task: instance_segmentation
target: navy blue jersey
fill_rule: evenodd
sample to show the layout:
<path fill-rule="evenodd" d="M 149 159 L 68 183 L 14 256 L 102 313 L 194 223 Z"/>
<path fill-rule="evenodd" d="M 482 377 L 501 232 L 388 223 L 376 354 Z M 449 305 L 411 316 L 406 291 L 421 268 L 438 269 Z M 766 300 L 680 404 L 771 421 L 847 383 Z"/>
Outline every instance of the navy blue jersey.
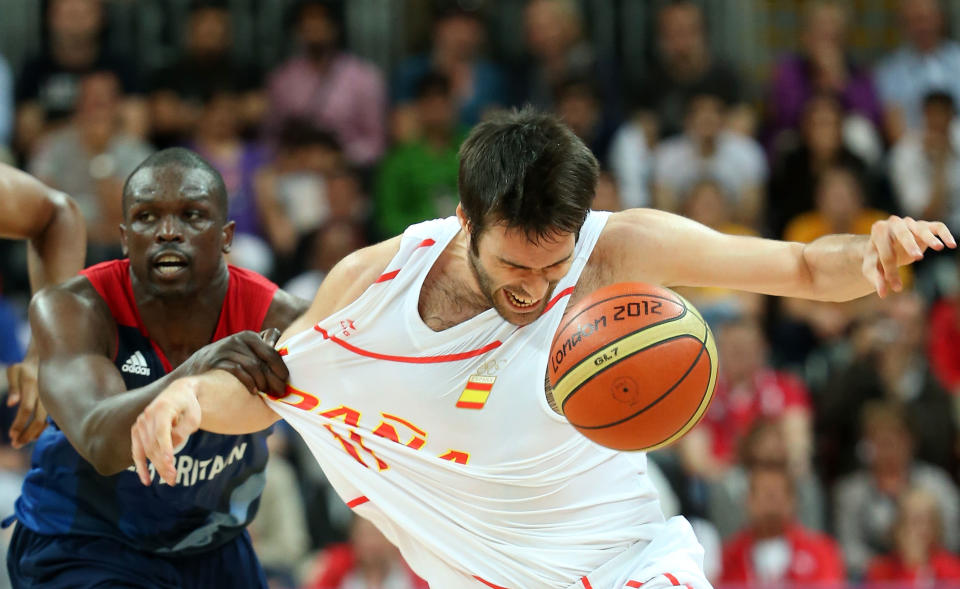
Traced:
<path fill-rule="evenodd" d="M 140 550 L 164 554 L 187 554 L 214 549 L 235 538 L 254 517 L 264 484 L 264 470 L 267 458 L 266 432 L 240 436 L 228 436 L 197 431 L 176 454 L 177 486 L 164 484 L 151 467 L 153 485 L 144 488 L 132 467 L 114 476 L 102 476 L 78 454 L 55 423 L 50 423 L 37 442 L 32 458 L 32 466 L 16 504 L 16 515 L 21 524 L 42 535 L 77 534 L 111 537 Z M 139 314 L 132 291 L 128 259 L 99 264 L 82 271 L 110 308 L 117 325 L 118 338 L 115 362 L 129 390 L 145 386 L 173 369 L 159 347 L 149 338 Z M 230 266 L 230 280 L 213 341 L 244 330 L 260 330 L 277 287 L 262 276 Z"/>

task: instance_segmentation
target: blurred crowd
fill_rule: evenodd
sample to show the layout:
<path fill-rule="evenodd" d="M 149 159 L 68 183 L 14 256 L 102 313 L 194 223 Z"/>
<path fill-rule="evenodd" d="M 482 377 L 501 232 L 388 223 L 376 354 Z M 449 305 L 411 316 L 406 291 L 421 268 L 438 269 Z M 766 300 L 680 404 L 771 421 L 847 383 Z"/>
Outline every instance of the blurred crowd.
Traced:
<path fill-rule="evenodd" d="M 43 48 L 14 69 L 0 56 L 0 156 L 77 199 L 88 223 L 89 263 L 119 257 L 120 194 L 126 175 L 153 150 L 179 144 L 197 151 L 223 174 L 237 231 L 230 262 L 265 274 L 294 294 L 310 299 L 330 268 L 344 255 L 420 221 L 453 214 L 457 203 L 457 150 L 467 131 L 493 109 L 529 103 L 559 115 L 595 153 L 603 169 L 594 209 L 653 207 L 682 214 L 723 232 L 808 242 L 830 233 L 869 233 L 872 223 L 892 213 L 946 222 L 956 234 L 960 227 L 960 46 L 950 35 L 945 7 L 934 0 L 890 2 L 901 28 L 898 44 L 874 63 L 859 63 L 851 57 L 852 2 L 810 0 L 796 4 L 802 25 L 795 51 L 779 56 L 762 84 L 712 51 L 703 3 L 692 0 L 652 1 L 655 37 L 648 64 L 625 64 L 597 56 L 577 0 L 528 0 L 522 10 L 526 60 L 504 64 L 487 52 L 491 2 L 441 2 L 430 12 L 429 48 L 421 54 L 403 55 L 389 72 L 356 55 L 344 41 L 344 3 L 332 1 L 294 2 L 287 16 L 290 53 L 267 69 L 234 59 L 231 12 L 225 3 L 196 1 L 185 16 L 182 49 L 162 67 L 147 72 L 108 48 L 110 0 L 50 0 L 44 4 Z M 713 402 L 702 424 L 674 447 L 649 455 L 667 514 L 682 513 L 691 520 L 706 550 L 706 571 L 719 587 L 941 587 L 960 582 L 960 258 L 943 253 L 902 274 L 903 293 L 840 304 L 781 299 L 708 288 L 678 288 L 708 319 L 720 344 L 720 377 Z M 296 435 L 281 427 L 272 438 L 267 487 L 251 535 L 274 586 L 319 589 L 405 589 L 425 587 L 378 531 L 342 505 Z M 23 352 L 26 282 L 23 258 L 12 244 L 1 244 L 0 363 L 14 363 Z M 9 513 L 29 456 L 0 446 L 0 507 Z"/>

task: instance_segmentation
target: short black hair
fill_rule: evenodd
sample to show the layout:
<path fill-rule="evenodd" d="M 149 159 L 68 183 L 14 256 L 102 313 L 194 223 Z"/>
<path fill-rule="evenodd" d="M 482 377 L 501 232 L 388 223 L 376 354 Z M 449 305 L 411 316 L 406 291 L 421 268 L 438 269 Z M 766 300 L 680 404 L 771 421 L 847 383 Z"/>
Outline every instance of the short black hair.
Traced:
<path fill-rule="evenodd" d="M 227 217 L 228 205 L 227 189 L 220 173 L 209 163 L 194 151 L 181 147 L 173 147 L 156 152 L 149 156 L 135 168 L 125 181 L 122 194 L 122 210 L 125 218 L 129 207 L 130 201 L 129 187 L 130 181 L 140 170 L 148 168 L 157 168 L 167 166 L 179 166 L 186 169 L 199 169 L 205 171 L 213 177 L 214 183 L 212 196 L 219 210 L 221 217 L 225 222 Z"/>
<path fill-rule="evenodd" d="M 956 104 L 952 95 L 946 91 L 937 89 L 929 92 L 924 95 L 922 103 L 924 109 L 925 109 L 931 106 L 943 106 L 954 112 L 956 111 Z"/>
<path fill-rule="evenodd" d="M 452 89 L 450 80 L 448 76 L 438 71 L 429 71 L 421 76 L 417 84 L 415 97 L 419 100 L 426 97 L 439 95 L 449 97 Z"/>
<path fill-rule="evenodd" d="M 591 151 L 570 129 L 554 116 L 526 107 L 520 110 L 503 111 L 476 126 L 461 146 L 458 185 L 461 204 L 471 227 L 472 248 L 477 254 L 478 237 L 488 224 L 502 224 L 509 228 L 524 231 L 531 240 L 537 240 L 557 232 L 578 233 L 586 219 L 594 196 L 599 174 L 599 165 Z"/>

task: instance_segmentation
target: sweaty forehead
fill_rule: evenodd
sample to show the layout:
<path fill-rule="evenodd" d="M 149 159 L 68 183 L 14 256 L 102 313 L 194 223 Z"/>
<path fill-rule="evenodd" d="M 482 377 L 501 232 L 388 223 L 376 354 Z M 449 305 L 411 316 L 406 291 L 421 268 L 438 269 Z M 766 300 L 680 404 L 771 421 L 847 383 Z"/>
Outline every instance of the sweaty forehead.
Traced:
<path fill-rule="evenodd" d="M 128 186 L 128 194 L 138 200 L 158 198 L 167 198 L 181 196 L 191 198 L 213 198 L 213 194 L 216 189 L 216 183 L 211 174 L 205 170 L 198 168 L 190 168 L 178 165 L 142 168 L 130 180 Z"/>

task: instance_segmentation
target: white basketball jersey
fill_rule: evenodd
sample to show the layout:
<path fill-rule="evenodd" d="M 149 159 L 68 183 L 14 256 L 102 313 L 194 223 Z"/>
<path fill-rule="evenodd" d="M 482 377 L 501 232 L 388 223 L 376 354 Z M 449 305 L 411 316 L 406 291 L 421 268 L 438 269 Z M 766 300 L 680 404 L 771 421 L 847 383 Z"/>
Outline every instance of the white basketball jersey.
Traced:
<path fill-rule="evenodd" d="M 285 352 L 292 380 L 287 396 L 270 404 L 304 438 L 337 492 L 358 514 L 371 520 L 401 551 L 410 566 L 436 589 L 492 587 L 504 589 L 566 588 L 639 541 L 651 539 L 654 531 L 645 524 L 663 522 L 654 488 L 645 475 L 645 455 L 618 453 L 591 443 L 551 409 L 545 399 L 544 384 L 550 344 L 575 285 L 605 224 L 607 213 L 592 212 L 581 230 L 571 270 L 559 283 L 544 314 L 528 326 L 515 327 L 491 309 L 449 329 L 435 333 L 419 316 L 418 303 L 423 281 L 442 251 L 460 230 L 456 217 L 417 224 L 404 232 L 400 248 L 383 275 L 352 304 L 288 341 Z"/>

